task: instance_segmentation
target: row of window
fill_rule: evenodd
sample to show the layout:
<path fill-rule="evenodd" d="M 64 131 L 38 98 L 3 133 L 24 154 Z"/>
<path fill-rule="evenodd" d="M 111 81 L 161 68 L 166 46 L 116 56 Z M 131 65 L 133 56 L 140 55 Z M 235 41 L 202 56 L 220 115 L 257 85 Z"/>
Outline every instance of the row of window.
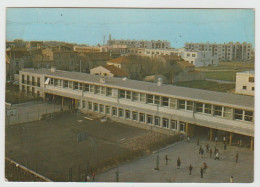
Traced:
<path fill-rule="evenodd" d="M 247 86 L 243 86 L 243 90 L 247 90 Z M 251 87 L 251 91 L 254 91 L 254 87 Z M 250 88 L 249 89 L 250 91 Z"/>
<path fill-rule="evenodd" d="M 182 100 L 174 98 L 161 96 L 157 95 L 149 94 L 134 92 L 126 90 L 121 90 L 121 88 L 118 92 L 120 99 L 123 99 L 151 104 L 175 109 L 191 111 L 198 113 L 208 114 L 229 119 L 235 119 L 253 122 L 253 111 L 244 111 L 244 117 L 241 118 L 236 116 L 231 107 L 227 107 L 209 104 L 205 103 L 195 102 L 187 100 Z M 65 88 L 68 88 L 76 90 L 81 90 L 99 95 L 112 96 L 112 88 L 107 87 L 88 84 L 76 82 L 57 79 L 50 78 L 49 84 L 56 86 L 62 86 Z M 233 111 L 234 115 L 231 115 Z M 63 81 L 63 85 L 62 85 L 62 81 Z M 235 111 L 239 109 L 235 109 Z"/>
<path fill-rule="evenodd" d="M 143 113 L 141 112 L 131 111 L 126 109 L 108 106 L 106 105 L 95 103 L 83 101 L 82 106 L 82 108 L 87 108 L 88 106 L 88 110 L 90 110 L 101 113 L 111 115 L 117 117 L 124 118 L 130 120 L 132 120 L 138 122 L 145 123 L 156 126 L 161 126 L 168 129 L 177 130 L 177 120 L 170 119 L 166 118 L 162 118 L 159 116 L 155 116 L 148 114 Z M 180 129 L 180 131 L 186 132 L 186 122 L 179 121 Z"/>
<path fill-rule="evenodd" d="M 40 77 L 36 77 L 32 76 L 30 80 L 30 76 L 27 75 L 26 79 L 27 78 L 25 81 L 25 75 L 22 75 L 22 82 L 23 84 L 27 84 L 36 86 L 40 87 Z"/>

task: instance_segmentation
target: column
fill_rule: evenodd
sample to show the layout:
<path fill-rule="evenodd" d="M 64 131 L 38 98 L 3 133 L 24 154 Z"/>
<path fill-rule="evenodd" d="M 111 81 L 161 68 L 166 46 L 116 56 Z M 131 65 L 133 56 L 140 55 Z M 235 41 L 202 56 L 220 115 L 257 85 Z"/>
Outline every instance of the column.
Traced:
<path fill-rule="evenodd" d="M 64 97 L 62 96 L 61 95 L 62 99 L 62 109 L 64 105 Z"/>
<path fill-rule="evenodd" d="M 179 119 L 178 121 L 177 119 L 177 131 L 179 134 L 180 130 Z"/>
<path fill-rule="evenodd" d="M 251 151 L 255 150 L 254 149 L 254 137 L 251 137 L 250 148 Z"/>
<path fill-rule="evenodd" d="M 229 145 L 233 144 L 232 143 L 232 138 L 233 134 L 231 132 L 230 134 Z"/>
<path fill-rule="evenodd" d="M 209 137 L 210 136 L 209 138 L 211 142 L 212 141 L 213 133 L 213 129 L 210 129 Z"/>
<path fill-rule="evenodd" d="M 190 135 L 189 130 L 189 123 L 186 123 L 186 130 L 185 128 L 187 136 L 189 136 Z"/>

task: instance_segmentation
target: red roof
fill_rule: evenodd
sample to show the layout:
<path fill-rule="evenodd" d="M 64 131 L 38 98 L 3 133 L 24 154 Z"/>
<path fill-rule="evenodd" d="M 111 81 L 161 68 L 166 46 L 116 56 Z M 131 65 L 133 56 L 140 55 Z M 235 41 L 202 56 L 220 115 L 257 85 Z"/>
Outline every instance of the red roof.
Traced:
<path fill-rule="evenodd" d="M 115 67 L 117 66 L 111 65 L 104 65 L 106 66 L 101 66 L 108 70 L 113 74 L 115 75 L 113 76 L 120 77 L 125 77 L 129 75 L 124 71 L 119 68 Z"/>

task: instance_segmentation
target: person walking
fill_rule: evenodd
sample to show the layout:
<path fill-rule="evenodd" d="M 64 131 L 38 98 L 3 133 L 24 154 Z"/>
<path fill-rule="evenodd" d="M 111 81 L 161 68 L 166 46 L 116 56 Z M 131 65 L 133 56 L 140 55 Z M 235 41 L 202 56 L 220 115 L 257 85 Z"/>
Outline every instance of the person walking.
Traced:
<path fill-rule="evenodd" d="M 215 160 L 218 159 L 219 161 L 219 153 L 217 152 L 215 156 Z"/>
<path fill-rule="evenodd" d="M 230 179 L 230 183 L 233 183 L 233 176 L 231 176 Z"/>
<path fill-rule="evenodd" d="M 211 147 L 209 151 L 210 157 L 211 159 L 212 156 L 212 151 Z"/>
<path fill-rule="evenodd" d="M 216 145 L 217 145 L 218 139 L 216 135 L 215 140 Z"/>
<path fill-rule="evenodd" d="M 236 159 L 236 164 L 238 161 L 238 152 L 235 157 Z"/>
<path fill-rule="evenodd" d="M 190 163 L 189 170 L 189 174 L 190 176 L 193 168 L 191 164 Z"/>
<path fill-rule="evenodd" d="M 216 145 L 214 149 L 214 154 L 216 154 L 217 150 Z"/>
<path fill-rule="evenodd" d="M 208 154 L 209 150 L 209 144 L 206 144 L 206 151 Z"/>
<path fill-rule="evenodd" d="M 188 135 L 187 140 L 188 144 L 190 140 L 189 136 Z"/>
<path fill-rule="evenodd" d="M 93 170 L 92 177 L 93 181 L 95 181 L 95 172 Z"/>
<path fill-rule="evenodd" d="M 180 169 L 181 162 L 180 157 L 178 157 L 177 162 L 178 169 Z"/>
<path fill-rule="evenodd" d="M 165 157 L 166 165 L 168 165 L 168 159 L 169 161 L 168 156 L 166 153 Z"/>
<path fill-rule="evenodd" d="M 203 178 L 203 168 L 201 166 L 200 170 L 201 178 Z"/>
<path fill-rule="evenodd" d="M 203 170 L 204 174 L 205 174 L 207 167 L 208 167 L 206 163 L 204 162 L 203 166 Z"/>
<path fill-rule="evenodd" d="M 226 150 L 226 143 L 224 143 L 224 150 Z"/>
<path fill-rule="evenodd" d="M 223 140 L 224 145 L 226 141 L 226 137 L 224 135 Z"/>
<path fill-rule="evenodd" d="M 201 152 L 201 158 L 203 158 L 204 151 L 202 147 Z"/>
<path fill-rule="evenodd" d="M 199 156 L 201 154 L 202 148 L 200 145 L 199 152 Z"/>

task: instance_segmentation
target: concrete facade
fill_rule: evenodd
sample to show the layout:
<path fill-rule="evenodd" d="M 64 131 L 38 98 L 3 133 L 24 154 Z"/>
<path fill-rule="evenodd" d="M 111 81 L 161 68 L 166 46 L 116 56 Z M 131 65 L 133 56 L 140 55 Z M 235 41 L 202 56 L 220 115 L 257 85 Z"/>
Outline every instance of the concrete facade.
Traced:
<path fill-rule="evenodd" d="M 241 61 L 246 62 L 251 61 L 252 55 L 253 48 L 252 50 L 252 44 L 250 43 L 242 42 L 244 43 L 235 42 L 237 43 L 230 42 L 228 43 L 221 44 L 211 43 L 185 43 L 185 49 L 187 49 L 189 51 L 207 51 L 211 52 L 212 56 L 216 56 L 219 60 L 224 61 Z"/>
<path fill-rule="evenodd" d="M 252 69 L 251 71 L 247 71 L 241 72 L 236 73 L 236 85 L 235 92 L 239 94 L 250 95 L 254 96 L 255 84 L 255 73 Z"/>
<path fill-rule="evenodd" d="M 100 76 L 83 73 L 41 69 L 35 70 L 29 69 L 20 71 L 20 91 L 27 91 L 23 89 L 29 89 L 29 91 L 39 91 L 41 96 L 52 95 L 58 97 L 63 101 L 64 98 L 70 98 L 78 109 L 87 112 L 92 112 L 129 124 L 135 124 L 142 128 L 152 128 L 167 132 L 181 133 L 192 136 L 194 133 L 192 129 L 196 126 L 225 131 L 231 134 L 235 133 L 253 137 L 254 135 L 254 97 L 248 96 L 194 89 L 161 84 L 151 83 L 126 79 L 109 77 L 105 80 Z M 40 86 L 36 86 L 32 83 L 37 79 L 39 77 Z"/>

